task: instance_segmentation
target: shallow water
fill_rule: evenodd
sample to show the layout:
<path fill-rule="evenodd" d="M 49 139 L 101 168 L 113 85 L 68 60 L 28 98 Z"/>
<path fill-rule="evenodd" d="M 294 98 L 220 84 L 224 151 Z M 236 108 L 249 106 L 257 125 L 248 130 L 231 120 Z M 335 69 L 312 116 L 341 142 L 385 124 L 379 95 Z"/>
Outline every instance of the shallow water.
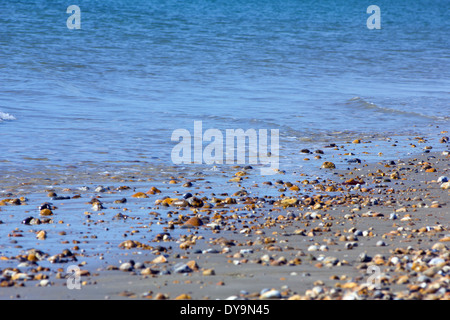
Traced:
<path fill-rule="evenodd" d="M 0 167 L 6 172 L 66 171 L 69 166 L 83 171 L 134 170 L 137 160 L 146 168 L 174 165 L 170 156 L 175 143 L 170 139 L 174 130 L 183 128 L 193 133 L 194 121 L 203 121 L 203 129 L 278 129 L 280 133 L 280 160 L 282 168 L 296 165 L 293 155 L 301 148 L 318 148 L 332 142 L 374 137 L 434 134 L 449 126 L 450 65 L 449 10 L 446 1 L 376 2 L 381 9 L 381 30 L 369 30 L 366 25 L 368 5 L 357 1 L 281 1 L 194 1 L 190 2 L 172 1 L 77 1 L 81 11 L 81 30 L 67 29 L 67 2 L 42 0 L 33 2 L 5 1 L 0 4 Z"/>

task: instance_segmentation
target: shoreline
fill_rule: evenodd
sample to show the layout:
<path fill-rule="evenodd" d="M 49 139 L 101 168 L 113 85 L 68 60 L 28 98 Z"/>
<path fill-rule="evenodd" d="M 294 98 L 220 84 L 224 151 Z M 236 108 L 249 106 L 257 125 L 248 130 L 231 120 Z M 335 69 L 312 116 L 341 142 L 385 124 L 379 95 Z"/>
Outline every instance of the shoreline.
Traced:
<path fill-rule="evenodd" d="M 204 299 L 450 299 L 449 216 L 449 190 L 440 189 L 439 176 L 449 176 L 449 156 L 437 151 L 409 157 L 402 161 L 352 164 L 347 168 L 329 169 L 314 183 L 314 177 L 300 174 L 263 177 L 254 176 L 259 170 L 245 170 L 235 167 L 227 171 L 212 172 L 208 177 L 179 177 L 175 174 L 172 180 L 135 181 L 138 185 L 155 186 L 162 193 L 146 194 L 142 187 L 133 187 L 123 179 L 115 184 L 117 188 L 100 192 L 75 190 L 59 184 L 57 192 L 65 189 L 72 199 L 51 201 L 57 207 L 49 217 L 54 222 L 30 226 L 19 222 L 26 216 L 34 216 L 43 220 L 35 208 L 43 203 L 43 197 L 30 192 L 26 207 L 7 204 L 0 207 L 3 223 L 0 227 L 9 243 L 2 245 L 0 253 L 1 284 L 0 299 L 175 299 L 179 298 Z M 164 206 L 154 204 L 165 197 L 181 198 L 185 192 L 191 192 L 210 206 Z M 68 290 L 66 267 L 77 264 L 83 272 L 81 290 Z M 203 223 L 201 227 L 181 228 L 187 219 L 199 214 Z M 34 262 L 27 258 L 32 244 L 35 248 L 49 255 Z M 380 290 L 368 282 L 370 268 L 378 272 L 376 280 L 380 282 Z M 95 212 L 89 200 L 97 197 L 105 207 Z M 47 258 L 58 255 L 69 262 L 50 263 Z M 132 259 L 136 263 L 125 271 L 117 270 Z M 36 240 L 36 234 L 41 230 L 47 231 L 45 240 Z M 61 247 L 72 251 L 73 256 L 61 256 Z M 185 265 L 187 272 L 177 273 L 173 267 Z M 424 161 L 436 172 L 426 172 Z M 117 248 L 122 243 L 130 244 L 130 249 Z M 145 198 L 133 198 L 139 192 L 144 192 Z M 125 196 L 127 203 L 114 203 Z M 355 155 L 364 160 L 363 153 Z M 190 181 L 192 186 L 181 186 Z M 218 184 L 211 176 L 223 182 Z M 119 185 L 130 186 L 121 190 Z M 324 155 L 320 162 L 328 160 Z M 163 234 L 157 240 L 156 233 Z"/>

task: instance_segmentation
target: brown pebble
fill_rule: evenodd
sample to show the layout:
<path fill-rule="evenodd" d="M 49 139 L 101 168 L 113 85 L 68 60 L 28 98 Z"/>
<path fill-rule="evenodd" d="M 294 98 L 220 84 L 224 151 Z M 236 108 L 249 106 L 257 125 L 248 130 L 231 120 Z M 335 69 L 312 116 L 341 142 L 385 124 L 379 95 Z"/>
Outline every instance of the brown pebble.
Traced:
<path fill-rule="evenodd" d="M 36 236 L 37 239 L 41 240 L 45 240 L 47 238 L 47 234 L 46 231 L 42 230 L 38 232 Z"/>
<path fill-rule="evenodd" d="M 203 221 L 200 218 L 196 217 L 192 217 L 185 222 L 183 226 L 186 227 L 198 227 L 203 225 Z"/>
<path fill-rule="evenodd" d="M 45 216 L 49 216 L 53 215 L 53 212 L 49 209 L 43 209 L 40 211 L 40 215 Z"/>
<path fill-rule="evenodd" d="M 336 167 L 334 163 L 327 161 L 323 163 L 321 167 L 321 168 L 328 169 L 335 169 Z"/>

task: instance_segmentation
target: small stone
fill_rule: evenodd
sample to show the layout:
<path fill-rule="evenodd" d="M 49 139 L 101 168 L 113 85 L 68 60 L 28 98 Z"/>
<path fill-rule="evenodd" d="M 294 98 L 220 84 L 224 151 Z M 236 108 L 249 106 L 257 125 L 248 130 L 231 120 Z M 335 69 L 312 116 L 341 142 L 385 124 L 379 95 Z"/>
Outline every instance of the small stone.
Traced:
<path fill-rule="evenodd" d="M 140 192 L 133 194 L 132 197 L 135 198 L 148 198 L 148 197 L 145 193 L 141 192 Z"/>
<path fill-rule="evenodd" d="M 353 249 L 353 248 L 358 246 L 359 245 L 355 242 L 349 242 L 345 244 L 346 249 L 349 250 Z"/>
<path fill-rule="evenodd" d="M 137 242 L 136 242 L 132 240 L 126 240 L 119 244 L 119 247 L 122 248 L 129 249 L 134 248 L 138 246 Z"/>
<path fill-rule="evenodd" d="M 436 274 L 440 269 L 440 267 L 436 266 L 432 266 L 434 267 L 431 267 L 424 271 L 423 274 L 424 275 L 431 278 L 435 276 L 433 275 L 437 275 Z"/>
<path fill-rule="evenodd" d="M 395 257 L 390 258 L 390 263 L 393 265 L 397 265 L 400 261 L 400 259 L 399 258 L 394 256 Z"/>
<path fill-rule="evenodd" d="M 446 190 L 450 189 L 450 182 L 446 182 L 442 184 L 441 185 L 440 187 L 445 190 Z"/>
<path fill-rule="evenodd" d="M 435 258 L 431 259 L 428 263 L 428 265 L 432 266 L 442 264 L 440 263 L 445 263 L 445 260 L 441 258 Z"/>
<path fill-rule="evenodd" d="M 93 203 L 92 207 L 93 211 L 99 211 L 103 209 L 104 209 L 104 208 L 101 202 L 96 202 L 94 203 Z"/>
<path fill-rule="evenodd" d="M 173 206 L 180 207 L 188 207 L 189 205 L 189 203 L 184 199 L 177 199 L 179 200 L 174 200 L 172 203 Z"/>
<path fill-rule="evenodd" d="M 203 221 L 199 218 L 197 217 L 193 217 L 189 219 L 183 224 L 183 227 L 187 228 L 192 227 L 198 227 L 203 225 Z"/>
<path fill-rule="evenodd" d="M 397 284 L 402 285 L 400 284 L 405 284 L 409 283 L 409 276 L 407 275 L 402 275 L 404 276 L 400 276 L 396 282 Z"/>
<path fill-rule="evenodd" d="M 193 298 L 189 295 L 184 293 L 185 294 L 182 294 L 176 297 L 175 300 L 190 300 Z"/>
<path fill-rule="evenodd" d="M 199 267 L 196 261 L 194 260 L 192 260 L 186 263 L 186 264 L 191 270 L 195 271 L 199 270 Z"/>
<path fill-rule="evenodd" d="M 99 192 L 97 193 L 101 192 L 105 192 L 108 190 L 102 186 L 98 186 L 95 190 L 95 192 Z"/>
<path fill-rule="evenodd" d="M 45 240 L 47 238 L 47 234 L 46 231 L 42 230 L 38 232 L 36 236 L 37 239 L 40 240 Z"/>
<path fill-rule="evenodd" d="M 50 281 L 48 279 L 44 279 L 39 282 L 39 286 L 43 287 L 48 286 L 50 285 Z"/>
<path fill-rule="evenodd" d="M 211 276 L 215 275 L 215 270 L 211 268 L 212 269 L 207 269 L 203 270 L 202 274 L 204 275 L 202 276 Z"/>
<path fill-rule="evenodd" d="M 437 242 L 439 243 L 435 243 L 432 247 L 431 249 L 433 250 L 442 251 L 446 250 L 447 249 L 445 245 L 443 243 Z"/>
<path fill-rule="evenodd" d="M 157 300 L 165 300 L 169 299 L 169 296 L 166 294 L 160 293 L 158 293 L 156 294 L 154 299 Z"/>
<path fill-rule="evenodd" d="M 383 241 L 381 240 L 377 242 L 376 245 L 377 247 L 386 246 L 386 243 Z"/>
<path fill-rule="evenodd" d="M 327 161 L 323 163 L 321 167 L 321 168 L 328 169 L 335 169 L 336 167 L 334 163 Z"/>
<path fill-rule="evenodd" d="M 327 267 L 331 267 L 337 265 L 339 261 L 339 259 L 335 257 L 327 257 L 322 261 L 325 266 Z"/>
<path fill-rule="evenodd" d="M 124 271 L 132 271 L 133 269 L 133 264 L 130 262 L 125 262 L 120 265 L 119 270 Z"/>
<path fill-rule="evenodd" d="M 368 262 L 372 261 L 372 258 L 370 257 L 365 253 L 361 253 L 358 258 L 360 262 Z"/>
<path fill-rule="evenodd" d="M 187 264 L 183 263 L 177 263 L 177 264 L 173 266 L 173 272 L 176 273 L 189 273 L 193 271 Z"/>
<path fill-rule="evenodd" d="M 168 262 L 165 256 L 164 258 L 164 255 L 160 255 L 151 261 L 153 262 L 151 263 L 157 264 L 162 263 L 166 263 Z"/>
<path fill-rule="evenodd" d="M 40 215 L 45 216 L 49 216 L 53 215 L 53 214 L 52 210 L 45 208 L 47 209 L 43 209 L 40 211 Z"/>
<path fill-rule="evenodd" d="M 151 275 L 158 274 L 158 271 L 154 270 L 149 267 L 142 269 L 140 273 L 142 275 Z"/>
<path fill-rule="evenodd" d="M 31 220 L 32 222 L 33 217 L 29 217 L 25 218 L 23 221 L 22 219 L 22 224 L 29 225 L 30 225 Z"/>
<path fill-rule="evenodd" d="M 150 188 L 146 193 L 147 194 L 152 194 L 150 195 L 157 194 L 161 193 L 161 191 L 155 187 L 154 186 Z"/>
<path fill-rule="evenodd" d="M 442 183 L 449 182 L 448 177 L 444 176 L 440 176 L 437 181 L 438 183 Z"/>
<path fill-rule="evenodd" d="M 260 294 L 260 297 L 258 298 L 263 299 L 278 299 L 282 298 L 282 297 L 281 293 L 278 290 L 272 289 L 271 290 L 263 292 L 264 293 Z"/>

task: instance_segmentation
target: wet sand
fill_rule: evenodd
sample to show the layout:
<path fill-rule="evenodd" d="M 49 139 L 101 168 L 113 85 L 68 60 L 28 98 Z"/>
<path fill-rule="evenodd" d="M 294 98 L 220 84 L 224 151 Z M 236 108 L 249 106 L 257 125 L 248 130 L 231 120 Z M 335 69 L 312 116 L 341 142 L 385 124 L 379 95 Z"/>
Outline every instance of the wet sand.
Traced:
<path fill-rule="evenodd" d="M 363 161 L 339 165 L 334 169 L 321 169 L 322 176 L 318 177 L 297 172 L 281 172 L 273 176 L 261 177 L 257 168 L 234 167 L 202 174 L 191 172 L 167 172 L 164 176 L 104 177 L 104 181 L 72 180 L 51 183 L 33 181 L 32 186 L 10 186 L 0 207 L 2 242 L 0 249 L 1 299 L 303 299 L 450 299 L 450 268 L 449 191 L 438 178 L 450 176 L 449 168 L 448 144 L 434 139 L 417 141 L 417 148 L 433 146 L 430 153 L 418 152 L 413 157 L 401 159 L 384 159 L 371 163 L 364 161 L 364 149 L 356 156 Z M 81 271 L 80 281 L 81 289 L 68 289 L 69 266 L 77 266 Z M 311 160 L 319 167 L 324 162 L 338 160 L 327 149 L 320 159 Z M 49 201 L 51 215 L 45 216 L 36 208 Z M 196 215 L 203 224 L 197 227 L 186 225 L 186 221 Z M 22 224 L 26 217 L 40 218 L 40 224 Z M 333 151 L 344 155 L 354 144 Z M 71 198 L 57 200 L 51 192 Z M 183 201 L 183 195 L 189 192 L 195 197 Z M 46 231 L 42 239 L 36 239 L 40 231 Z M 100 182 L 105 189 L 97 189 Z"/>

